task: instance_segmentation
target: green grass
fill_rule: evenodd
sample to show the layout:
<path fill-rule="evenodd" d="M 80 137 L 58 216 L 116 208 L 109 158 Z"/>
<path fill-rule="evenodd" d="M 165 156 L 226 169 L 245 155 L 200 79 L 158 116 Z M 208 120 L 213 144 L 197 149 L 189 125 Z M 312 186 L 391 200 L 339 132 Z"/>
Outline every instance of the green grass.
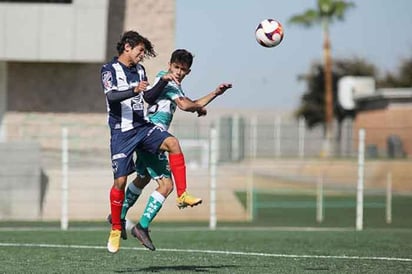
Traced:
<path fill-rule="evenodd" d="M 320 224 L 316 222 L 316 197 L 313 195 L 300 194 L 302 195 L 266 193 L 260 192 L 255 195 L 254 225 L 265 226 L 330 227 L 355 227 L 356 213 L 356 196 L 344 195 L 331 195 L 324 197 L 324 221 Z M 365 208 L 364 209 L 364 228 L 407 228 L 412 229 L 412 219 L 411 215 L 412 201 L 412 196 L 406 196 L 396 195 L 392 197 L 392 224 L 386 224 L 385 200 L 384 196 L 373 195 L 364 197 Z M 238 191 L 237 196 L 244 206 L 246 206 L 246 193 Z"/>
<path fill-rule="evenodd" d="M 326 196 L 325 201 L 325 222 L 316 224 L 315 217 L 314 197 L 306 195 L 276 195 L 268 193 L 260 193 L 258 199 L 263 205 L 271 203 L 272 207 L 257 208 L 255 219 L 249 223 L 232 223 L 218 222 L 217 230 L 209 230 L 207 222 L 186 223 L 182 222 L 169 223 L 153 222 L 151 235 L 157 250 L 153 252 L 146 250 L 132 237 L 122 243 L 122 249 L 116 254 L 111 254 L 106 251 L 106 243 L 109 231 L 108 224 L 101 222 L 71 222 L 69 231 L 59 231 L 59 222 L 0 222 L 0 273 L 209 273 L 386 273 L 412 273 L 412 218 L 410 212 L 412 205 L 412 197 L 400 196 L 393 196 L 393 223 L 389 225 L 385 223 L 385 210 L 381 205 L 385 200 L 380 196 L 366 196 L 365 202 L 373 206 L 365 208 L 365 230 L 355 231 L 355 196 Z M 237 193 L 240 200 L 245 202 L 245 193 Z"/>
<path fill-rule="evenodd" d="M 109 254 L 105 248 L 108 232 L 101 229 L 93 231 L 79 229 L 71 231 L 43 230 L 24 231 L 0 230 L 0 263 L 2 273 L 196 273 L 200 272 L 211 273 L 412 273 L 412 230 L 368 230 L 360 232 L 350 231 L 280 231 L 269 229 L 260 230 L 232 228 L 224 228 L 213 231 L 199 228 L 176 228 L 160 223 L 155 223 L 151 234 L 157 250 L 152 252 L 142 248 L 135 239 L 129 237 L 128 241 L 122 241 L 122 249 L 116 254 Z M 12 243 L 16 246 L 4 246 L 4 243 Z M 49 244 L 42 247 L 38 244 Z"/>

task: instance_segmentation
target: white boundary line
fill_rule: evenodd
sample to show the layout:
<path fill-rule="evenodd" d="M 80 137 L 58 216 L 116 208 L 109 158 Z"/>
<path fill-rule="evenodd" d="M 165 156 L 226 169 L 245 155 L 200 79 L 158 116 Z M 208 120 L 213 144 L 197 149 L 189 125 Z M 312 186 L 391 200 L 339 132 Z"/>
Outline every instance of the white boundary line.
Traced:
<path fill-rule="evenodd" d="M 245 227 L 229 227 L 221 226 L 216 228 L 216 230 L 225 231 L 271 231 L 292 232 L 294 231 L 303 232 L 356 232 L 355 227 Z M 0 232 L 31 231 L 55 231 L 62 232 L 61 228 L 55 227 L 0 227 Z M 155 227 L 150 229 L 153 231 L 159 231 L 163 232 L 172 231 L 210 231 L 210 227 Z M 392 232 L 411 232 L 412 230 L 409 228 L 368 228 L 367 231 Z M 69 227 L 67 231 L 107 231 L 107 227 L 100 226 L 98 227 Z M 129 225 L 126 229 L 129 230 Z"/>
<path fill-rule="evenodd" d="M 389 261 L 412 262 L 412 258 L 383 257 L 366 256 L 366 257 L 357 256 L 335 255 L 310 255 L 300 254 L 302 255 L 294 254 L 278 254 L 270 253 L 248 252 L 228 251 L 210 250 L 205 250 L 183 249 L 164 249 L 157 249 L 157 251 L 170 252 L 198 253 L 213 254 L 235 255 L 246 256 L 272 257 L 285 258 L 292 258 L 327 259 L 361 260 Z M 51 248 L 62 248 L 85 249 L 106 249 L 106 246 L 72 245 L 48 244 L 39 244 L 17 243 L 0 243 L 0 247 L 28 247 Z M 129 247 L 122 247 L 122 249 L 129 250 L 146 250 L 145 248 Z"/>
<path fill-rule="evenodd" d="M 293 231 L 306 231 L 310 232 L 313 231 L 338 232 L 355 231 L 354 227 L 313 227 L 226 227 L 222 226 L 216 228 L 216 230 L 225 231 L 286 231 L 284 232 Z M 55 227 L 0 227 L 0 231 L 57 231 L 62 232 L 61 228 Z M 152 231 L 210 231 L 210 227 L 162 227 L 158 228 L 151 228 Z M 71 231 L 105 231 L 109 229 L 105 227 L 69 227 L 68 230 Z M 127 230 L 130 230 L 135 224 L 127 224 Z M 395 229 L 389 229 L 392 231 Z M 406 229 L 404 230 L 411 231 Z"/>

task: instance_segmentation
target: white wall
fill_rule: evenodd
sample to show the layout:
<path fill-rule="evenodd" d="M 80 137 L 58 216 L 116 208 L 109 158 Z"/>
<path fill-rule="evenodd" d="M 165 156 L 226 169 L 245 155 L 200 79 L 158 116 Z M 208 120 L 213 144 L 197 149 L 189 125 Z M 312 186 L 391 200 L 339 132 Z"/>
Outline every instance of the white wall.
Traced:
<path fill-rule="evenodd" d="M 5 140 L 6 132 L 5 133 L 6 128 L 4 124 L 4 116 L 7 110 L 7 64 L 4 62 L 0 62 L 0 143 L 4 141 Z"/>
<path fill-rule="evenodd" d="M 105 62 L 109 0 L 73 0 L 72 4 L 62 4 L 38 3 L 34 4 L 26 3 L 0 3 L 0 52 L 0 60 L 13 61 L 62 62 Z"/>

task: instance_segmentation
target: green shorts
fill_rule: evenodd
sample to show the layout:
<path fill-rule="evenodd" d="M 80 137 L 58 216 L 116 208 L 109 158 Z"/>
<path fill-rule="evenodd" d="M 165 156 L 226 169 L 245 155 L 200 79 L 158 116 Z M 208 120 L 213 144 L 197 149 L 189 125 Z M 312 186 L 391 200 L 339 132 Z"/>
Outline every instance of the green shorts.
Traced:
<path fill-rule="evenodd" d="M 154 154 L 141 150 L 136 150 L 137 155 L 136 162 L 136 169 L 137 175 L 143 177 L 149 174 L 152 179 L 159 179 L 164 177 L 171 178 L 171 173 L 169 164 L 167 156 L 165 153 Z"/>

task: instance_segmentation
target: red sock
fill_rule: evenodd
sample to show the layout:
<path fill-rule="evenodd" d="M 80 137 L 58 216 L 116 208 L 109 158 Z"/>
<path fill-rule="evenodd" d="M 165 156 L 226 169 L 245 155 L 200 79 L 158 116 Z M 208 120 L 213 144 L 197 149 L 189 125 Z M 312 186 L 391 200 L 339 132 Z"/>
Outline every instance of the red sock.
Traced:
<path fill-rule="evenodd" d="M 185 161 L 183 153 L 171 154 L 169 152 L 169 160 L 171 171 L 173 175 L 176 187 L 177 195 L 179 198 L 186 190 L 186 170 Z"/>
<path fill-rule="evenodd" d="M 124 191 L 112 187 L 110 191 L 110 201 L 111 209 L 112 225 L 112 229 L 121 230 L 121 222 L 120 218 L 121 214 L 122 206 L 124 199 Z"/>

